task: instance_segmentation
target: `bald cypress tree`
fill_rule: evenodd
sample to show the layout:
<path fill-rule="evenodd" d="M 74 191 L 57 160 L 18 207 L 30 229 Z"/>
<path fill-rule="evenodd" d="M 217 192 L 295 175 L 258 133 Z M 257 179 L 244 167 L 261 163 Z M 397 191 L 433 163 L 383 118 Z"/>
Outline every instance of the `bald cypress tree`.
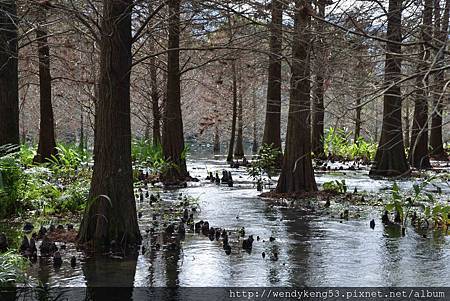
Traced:
<path fill-rule="evenodd" d="M 414 114 L 411 136 L 409 159 L 411 166 L 421 169 L 427 168 L 431 168 L 428 151 L 428 121 L 429 75 L 426 73 L 429 68 L 430 51 L 431 53 L 430 44 L 432 39 L 431 30 L 432 26 L 433 4 L 433 0 L 425 0 L 423 14 L 423 22 L 421 30 L 421 34 L 422 44 L 420 45 L 421 51 L 419 52 L 418 65 L 417 71 L 419 75 L 416 79 L 415 101 Z"/>
<path fill-rule="evenodd" d="M 315 181 L 311 155 L 311 129 L 308 116 L 310 115 L 310 89 L 310 36 L 308 32 L 310 25 L 310 17 L 308 13 L 308 2 L 304 0 L 295 0 L 295 15 L 294 34 L 292 48 L 291 79 L 291 85 L 289 111 L 286 139 L 286 143 L 281 174 L 278 181 L 276 192 L 281 193 L 291 193 L 317 190 L 317 186 Z"/>
<path fill-rule="evenodd" d="M 432 95 L 433 99 L 431 114 L 432 119 L 430 133 L 430 141 L 431 155 L 438 159 L 447 159 L 447 155 L 443 146 L 443 135 L 442 131 L 444 107 L 446 79 L 445 78 L 445 70 L 441 70 L 433 74 L 434 80 L 433 91 Z M 436 67 L 443 67 L 445 60 L 445 50 L 448 43 L 448 33 L 450 9 L 450 0 L 446 0 L 444 10 L 441 16 L 440 1 L 435 1 L 434 10 L 435 19 L 434 24 L 434 39 L 437 59 L 436 60 Z"/>
<path fill-rule="evenodd" d="M 267 88 L 267 98 L 265 123 L 262 143 L 273 147 L 281 151 L 281 124 L 280 120 L 281 112 L 281 84 L 282 78 L 281 74 L 282 60 L 282 41 L 283 1 L 273 0 L 271 6 L 270 40 L 269 45 L 270 49 Z M 279 163 L 281 164 L 282 160 L 282 155 L 280 151 Z"/>
<path fill-rule="evenodd" d="M 383 120 L 381 136 L 375 158 L 375 162 L 370 171 L 370 175 L 377 176 L 399 176 L 408 174 L 410 170 L 406 157 L 403 140 L 401 112 L 402 106 L 402 96 L 399 82 L 401 78 L 401 49 L 402 35 L 401 30 L 402 0 L 389 0 L 389 6 L 387 20 L 387 37 L 386 50 L 384 83 L 387 88 L 384 93 Z"/>
<path fill-rule="evenodd" d="M 165 182 L 176 182 L 184 179 L 188 176 L 186 164 L 186 161 L 183 155 L 185 150 L 181 104 L 181 84 L 180 61 L 180 0 L 168 0 L 169 15 L 168 19 L 169 27 L 167 71 L 167 97 L 164 106 L 162 142 L 164 157 L 174 165 L 165 173 L 164 178 Z"/>
<path fill-rule="evenodd" d="M 44 3 L 42 4 L 38 4 L 37 11 L 38 19 L 39 23 L 36 32 L 36 37 L 38 48 L 39 70 L 40 123 L 38 150 L 33 162 L 43 163 L 57 154 L 55 138 L 55 130 L 53 109 L 52 102 L 52 90 L 50 66 L 50 51 L 48 41 L 48 32 L 46 28 L 47 14 L 48 6 Z"/>
<path fill-rule="evenodd" d="M 108 246 L 112 240 L 122 246 L 137 244 L 141 241 L 141 237 L 138 226 L 136 212 L 136 207 L 133 190 L 133 181 L 131 157 L 130 88 L 130 74 L 132 61 L 131 50 L 132 41 L 131 30 L 131 16 L 132 0 L 103 0 L 103 18 L 102 22 L 99 94 L 96 109 L 94 155 L 94 169 L 92 178 L 88 204 L 79 231 L 79 243 L 91 243 L 95 246 Z"/>
<path fill-rule="evenodd" d="M 17 15 L 16 1 L 8 0 L 0 1 L 0 145 L 11 144 L 19 144 L 19 110 L 18 87 L 18 51 Z"/>

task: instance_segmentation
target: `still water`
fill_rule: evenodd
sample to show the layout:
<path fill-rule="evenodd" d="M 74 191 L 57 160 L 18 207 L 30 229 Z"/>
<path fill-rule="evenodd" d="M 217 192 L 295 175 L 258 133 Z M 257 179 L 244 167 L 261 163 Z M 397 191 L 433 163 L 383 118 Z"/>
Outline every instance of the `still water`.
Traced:
<path fill-rule="evenodd" d="M 447 286 L 450 272 L 450 238 L 439 233 L 429 233 L 426 238 L 411 228 L 407 229 L 406 236 L 402 237 L 395 231 L 386 230 L 380 220 L 380 208 L 349 208 L 351 212 L 358 212 L 359 217 L 344 221 L 329 214 L 319 214 L 298 208 L 274 206 L 269 202 L 258 197 L 258 193 L 245 174 L 244 169 L 233 170 L 234 187 L 219 186 L 204 180 L 208 171 L 221 171 L 226 167 L 221 161 L 209 160 L 191 160 L 188 165 L 192 176 L 202 178 L 201 182 L 192 184 L 188 188 L 170 192 L 161 192 L 162 197 L 167 203 L 176 202 L 179 192 L 199 198 L 199 210 L 196 220 L 207 220 L 211 226 L 224 228 L 231 231 L 232 252 L 229 256 L 225 254 L 220 242 L 211 240 L 200 234 L 187 234 L 178 252 L 154 251 L 126 258 L 86 257 L 69 244 L 62 252 L 64 262 L 61 268 L 55 269 L 50 260 L 42 259 L 29 270 L 32 281 L 55 286 L 73 287 L 100 286 L 122 287 L 209 286 L 221 287 L 246 286 Z M 332 179 L 345 179 L 350 191 L 357 187 L 359 191 L 382 192 L 392 186 L 392 182 L 370 180 L 365 170 L 358 171 L 316 175 L 319 184 Z M 246 235 L 260 236 L 260 241 L 255 240 L 251 254 L 242 250 L 236 230 L 245 227 Z M 143 237 L 151 222 L 152 210 L 147 201 L 137 204 L 143 215 L 139 222 Z M 80 262 L 75 268 L 70 267 L 69 260 L 75 254 Z M 399 184 L 404 189 L 409 189 L 413 182 L 405 181 Z M 375 218 L 376 225 L 374 230 L 370 229 L 368 222 Z M 270 260 L 270 255 L 276 252 L 279 256 L 277 261 Z M 269 241 L 269 237 L 274 237 L 275 241 Z"/>

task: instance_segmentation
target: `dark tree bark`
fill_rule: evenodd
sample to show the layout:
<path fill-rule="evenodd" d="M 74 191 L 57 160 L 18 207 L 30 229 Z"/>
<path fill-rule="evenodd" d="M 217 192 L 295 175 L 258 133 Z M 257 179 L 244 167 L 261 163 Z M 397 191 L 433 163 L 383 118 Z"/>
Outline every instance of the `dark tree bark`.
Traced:
<path fill-rule="evenodd" d="M 401 28 L 402 0 L 389 0 L 389 6 L 387 20 L 387 39 L 391 42 L 387 42 L 386 49 L 385 74 L 384 82 L 387 88 L 384 96 L 383 121 L 380 140 L 376 154 L 374 164 L 371 169 L 370 175 L 375 176 L 399 176 L 409 174 L 410 170 L 404 149 L 401 114 L 402 102 L 402 97 L 399 82 L 401 75 L 401 44 L 402 39 Z"/>
<path fill-rule="evenodd" d="M 325 57 L 324 52 L 327 51 L 320 35 L 317 42 L 318 50 L 317 60 L 316 83 L 314 93 L 312 111 L 312 149 L 316 157 L 325 157 L 324 148 L 324 143 L 323 139 L 324 135 L 324 115 L 325 111 L 324 104 L 324 95 L 325 73 Z M 318 0 L 319 17 L 324 18 L 325 16 L 325 12 L 326 0 Z M 324 22 L 318 21 L 316 26 L 319 34 L 323 34 L 324 30 Z"/>
<path fill-rule="evenodd" d="M 256 97 L 256 88 L 254 92 L 253 91 L 252 102 L 252 106 L 253 112 L 252 110 L 253 128 L 253 135 L 252 152 L 253 154 L 257 154 L 258 150 L 258 137 L 257 120 L 257 116 Z"/>
<path fill-rule="evenodd" d="M 429 78 L 427 71 L 429 67 L 430 49 L 429 44 L 432 39 L 431 33 L 433 9 L 433 0 L 424 0 L 423 22 L 421 32 L 422 44 L 420 45 L 421 49 L 418 60 L 418 73 L 423 75 L 416 77 L 416 83 L 415 98 L 414 115 L 411 136 L 409 158 L 411 166 L 421 169 L 431 168 L 428 152 L 428 86 Z"/>
<path fill-rule="evenodd" d="M 17 16 L 16 1 L 9 0 L 0 2 L 0 146 L 7 144 L 19 144 L 19 108 L 18 85 L 18 55 Z"/>
<path fill-rule="evenodd" d="M 234 152 L 234 157 L 237 159 L 242 159 L 244 156 L 243 135 L 243 99 L 242 94 L 241 92 L 238 98 L 237 125 L 237 131 L 236 144 Z M 241 88 L 240 91 L 242 91 Z"/>
<path fill-rule="evenodd" d="M 137 221 L 134 195 L 131 156 L 130 88 L 130 76 L 132 59 L 131 54 L 132 37 L 131 32 L 131 16 L 132 0 L 103 0 L 103 12 L 101 44 L 99 95 L 96 108 L 96 127 L 94 151 L 94 167 L 88 204 L 80 228 L 78 239 L 81 244 L 88 243 L 96 248 L 107 246 L 114 240 L 117 245 L 126 246 L 132 246 L 140 243 L 141 237 Z"/>
<path fill-rule="evenodd" d="M 411 146 L 409 145 L 410 139 L 410 108 L 409 103 L 407 100 L 405 103 L 405 113 L 403 118 L 404 122 L 405 129 L 404 134 L 404 140 L 405 148 L 409 148 Z"/>
<path fill-rule="evenodd" d="M 55 140 L 54 119 L 52 103 L 52 92 L 50 68 L 50 53 L 47 39 L 48 33 L 44 27 L 46 22 L 47 7 L 43 5 L 38 6 L 39 23 L 36 33 L 36 37 L 38 46 L 39 66 L 39 77 L 40 99 L 40 119 L 39 140 L 37 153 L 33 161 L 37 163 L 43 163 L 57 154 L 56 144 Z"/>
<path fill-rule="evenodd" d="M 214 155 L 219 155 L 221 150 L 220 128 L 220 122 L 221 120 L 218 108 L 217 107 L 217 103 L 215 103 L 214 114 L 214 132 L 213 151 Z"/>
<path fill-rule="evenodd" d="M 219 125 L 217 121 L 217 119 L 214 125 L 214 140 L 213 151 L 214 155 L 216 155 L 220 154 L 220 148 L 221 150 L 220 144 L 220 140 Z"/>
<path fill-rule="evenodd" d="M 156 60 L 153 56 L 150 62 L 150 70 L 151 92 L 152 112 L 153 116 L 152 133 L 152 138 L 153 146 L 161 145 L 161 121 L 159 101 L 159 93 L 158 88 L 157 71 Z"/>
<path fill-rule="evenodd" d="M 267 92 L 266 117 L 262 144 L 271 145 L 275 148 L 281 151 L 281 124 L 280 120 L 281 112 L 281 84 L 282 78 L 281 74 L 282 58 L 282 32 L 283 10 L 283 1 L 277 0 L 273 0 L 271 9 L 270 40 L 270 49 L 268 73 Z M 282 159 L 282 155 L 280 151 L 279 164 L 281 166 Z"/>
<path fill-rule="evenodd" d="M 180 85 L 181 77 L 179 62 L 180 64 L 180 0 L 168 0 L 169 18 L 168 60 L 167 85 L 167 97 L 164 109 L 164 115 L 162 144 L 165 158 L 174 164 L 166 173 L 164 177 L 165 182 L 177 182 L 184 179 L 188 176 L 185 158 L 183 156 L 185 146 L 184 142 L 183 125 L 181 107 L 181 89 Z"/>
<path fill-rule="evenodd" d="M 83 152 L 85 149 L 85 139 L 84 122 L 84 115 L 83 104 L 80 104 L 80 135 L 79 140 L 80 138 L 79 145 L 79 150 Z"/>
<path fill-rule="evenodd" d="M 152 140 L 153 146 L 161 145 L 161 115 L 159 103 L 160 95 L 159 97 L 158 81 L 157 70 L 158 68 L 156 56 L 152 56 L 149 61 L 150 67 L 150 83 L 151 91 L 152 113 L 153 117 L 152 132 Z M 153 2 L 149 2 L 149 14 L 154 13 Z M 153 44 L 149 46 L 152 53 L 155 52 L 155 48 Z M 153 20 L 149 22 L 149 26 L 151 29 L 154 25 Z"/>
<path fill-rule="evenodd" d="M 314 176 L 311 154 L 311 131 L 309 122 L 310 108 L 310 38 L 308 33 L 310 22 L 310 17 L 308 13 L 308 3 L 304 0 L 296 0 L 295 25 L 292 50 L 291 79 L 291 86 L 290 99 L 285 151 L 282 170 L 277 185 L 276 192 L 281 193 L 292 193 L 306 191 L 316 191 L 317 187 Z"/>
<path fill-rule="evenodd" d="M 232 162 L 233 160 L 233 153 L 235 141 L 236 132 L 237 110 L 238 95 L 237 86 L 237 79 L 236 62 L 234 59 L 231 66 L 232 70 L 232 86 L 233 94 L 232 117 L 231 134 L 230 141 L 228 149 L 227 162 Z"/>
<path fill-rule="evenodd" d="M 431 111 L 432 118 L 430 134 L 430 141 L 431 155 L 438 159 L 447 159 L 447 155 L 444 149 L 443 144 L 442 130 L 443 120 L 442 118 L 444 109 L 443 100 L 447 98 L 444 96 L 446 83 L 445 76 L 445 71 L 443 70 L 434 73 L 433 100 L 432 113 Z M 444 10 L 441 18 L 440 8 L 440 1 L 435 0 L 435 25 L 434 40 L 437 41 L 435 45 L 438 50 L 436 54 L 437 58 L 436 63 L 436 67 L 438 68 L 443 66 L 445 61 L 445 51 L 448 40 L 449 13 L 450 9 L 450 0 L 446 0 Z M 441 19 L 442 17 L 442 26 L 441 23 Z"/>
<path fill-rule="evenodd" d="M 359 93 L 356 98 L 355 120 L 355 124 L 354 139 L 355 143 L 357 142 L 360 136 L 361 128 L 361 113 L 362 109 L 361 104 L 361 99 Z"/>

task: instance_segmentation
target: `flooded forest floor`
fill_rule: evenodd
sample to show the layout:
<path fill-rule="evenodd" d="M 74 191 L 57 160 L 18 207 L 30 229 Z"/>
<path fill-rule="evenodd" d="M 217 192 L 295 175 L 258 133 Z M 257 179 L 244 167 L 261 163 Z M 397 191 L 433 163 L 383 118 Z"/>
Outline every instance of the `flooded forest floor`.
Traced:
<path fill-rule="evenodd" d="M 74 223 L 77 229 L 79 218 L 60 219 L 55 217 L 35 225 L 36 230 L 41 226 L 62 225 L 61 229 L 55 229 L 54 239 L 62 257 L 62 265 L 55 266 L 53 257 L 41 257 L 28 269 L 29 282 L 34 285 L 43 284 L 53 287 L 109 286 L 113 287 L 210 286 L 442 286 L 448 285 L 446 276 L 450 271 L 450 239 L 446 232 L 436 227 L 413 227 L 408 221 L 404 235 L 398 226 L 392 224 L 384 225 L 381 220 L 386 204 L 391 201 L 393 181 L 369 178 L 367 165 L 352 169 L 349 164 L 335 163 L 326 168 L 316 168 L 316 180 L 319 187 L 327 183 L 345 180 L 345 193 L 325 194 L 300 200 L 262 198 L 244 168 L 231 168 L 220 160 L 201 159 L 188 161 L 189 173 L 201 181 L 189 183 L 187 188 L 165 191 L 163 187 L 148 185 L 135 187 L 139 224 L 144 240 L 139 252 L 125 257 L 113 254 L 93 256 L 76 249 L 66 224 Z M 448 204 L 449 187 L 445 181 L 437 180 L 423 189 L 424 195 L 430 194 Z M 413 194 L 415 184 L 430 173 L 422 173 L 413 177 L 396 181 L 401 194 L 405 196 Z M 209 172 L 221 174 L 223 170 L 232 171 L 234 186 L 217 184 L 205 179 Z M 0 230 L 22 238 L 23 220 L 12 227 L 9 221 L 0 225 Z M 447 173 L 449 165 L 436 162 L 434 174 Z M 253 237 L 250 250 L 243 247 L 248 243 L 249 235 Z M 179 220 L 183 219 L 188 222 L 185 227 Z M 272 189 L 277 182 L 273 178 Z M 71 263 L 73 256 L 77 262 Z M 42 241 L 38 241 L 38 250 Z"/>

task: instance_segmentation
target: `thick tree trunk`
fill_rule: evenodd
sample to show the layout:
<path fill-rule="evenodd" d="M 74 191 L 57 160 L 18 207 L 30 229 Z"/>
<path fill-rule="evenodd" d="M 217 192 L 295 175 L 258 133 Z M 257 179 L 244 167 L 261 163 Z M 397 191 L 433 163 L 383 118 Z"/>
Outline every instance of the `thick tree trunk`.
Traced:
<path fill-rule="evenodd" d="M 324 105 L 324 94 L 325 72 L 325 57 L 324 53 L 326 50 L 321 36 L 319 36 L 317 44 L 317 60 L 316 83 L 314 93 L 312 111 L 312 149 L 316 157 L 325 157 L 324 148 L 324 143 L 323 139 L 324 135 L 324 114 L 325 110 Z M 318 3 L 319 13 L 319 17 L 324 18 L 325 16 L 325 0 L 319 0 Z M 320 35 L 324 33 L 324 25 L 322 21 L 317 21 L 317 30 Z"/>
<path fill-rule="evenodd" d="M 96 108 L 96 133 L 94 149 L 94 167 L 88 204 L 80 228 L 78 240 L 82 244 L 88 243 L 96 248 L 107 246 L 113 241 L 119 246 L 133 246 L 140 243 L 141 237 L 137 221 L 135 198 L 134 200 L 131 154 L 130 90 L 131 54 L 131 16 L 132 0 L 103 0 L 103 12 L 100 67 L 99 97 Z"/>
<path fill-rule="evenodd" d="M 296 7 L 292 55 L 291 84 L 289 111 L 285 151 L 282 170 L 277 185 L 276 192 L 281 193 L 292 193 L 306 191 L 316 191 L 317 187 L 314 176 L 311 154 L 311 131 L 309 122 L 310 108 L 310 39 L 308 33 L 310 22 L 310 17 L 307 11 L 308 9 L 306 0 L 295 0 Z"/>
<path fill-rule="evenodd" d="M 410 147 L 409 158 L 411 166 L 421 169 L 431 168 L 428 152 L 428 96 L 429 98 L 428 88 L 429 76 L 426 74 L 429 67 L 428 61 L 430 57 L 430 48 L 429 44 L 432 39 L 431 33 L 433 9 L 433 0 L 425 0 L 424 4 L 423 19 L 423 25 L 421 29 L 422 45 L 420 45 L 421 49 L 418 60 L 418 73 L 422 74 L 416 78 L 415 105 Z"/>
<path fill-rule="evenodd" d="M 238 101 L 238 105 L 237 118 L 238 120 L 237 125 L 237 129 L 236 146 L 234 152 L 234 157 L 237 159 L 242 159 L 244 156 L 243 135 L 243 98 L 242 93 L 240 93 Z"/>
<path fill-rule="evenodd" d="M 18 55 L 17 16 L 16 1 L 10 0 L 0 1 L 0 146 L 7 144 L 19 144 L 19 108 L 18 85 Z"/>
<path fill-rule="evenodd" d="M 183 124 L 181 108 L 181 89 L 180 84 L 181 80 L 180 65 L 180 52 L 179 48 L 180 44 L 180 0 L 168 0 L 169 18 L 168 60 L 167 89 L 167 97 L 164 109 L 164 115 L 162 144 L 165 158 L 174 164 L 164 175 L 165 182 L 176 182 L 185 180 L 188 175 L 186 164 L 186 159 L 183 155 L 185 149 L 183 129 Z"/>
<path fill-rule="evenodd" d="M 266 117 L 262 144 L 270 145 L 281 151 L 281 123 L 280 119 L 281 113 L 281 84 L 282 78 L 281 74 L 282 56 L 282 32 L 283 10 L 283 1 L 277 0 L 273 0 L 271 9 L 272 17 L 270 28 L 270 49 L 268 73 L 267 92 Z M 282 155 L 280 151 L 280 156 L 278 160 L 280 166 L 282 162 Z"/>
<path fill-rule="evenodd" d="M 227 162 L 232 162 L 233 160 L 233 155 L 235 140 L 236 131 L 237 109 L 238 96 L 237 85 L 237 79 L 236 62 L 234 59 L 231 66 L 232 70 L 232 85 L 233 95 L 232 116 L 231 135 L 228 150 Z"/>
<path fill-rule="evenodd" d="M 37 163 L 42 163 L 57 155 L 56 143 L 55 141 L 54 118 L 52 104 L 52 92 L 50 68 L 50 58 L 49 47 L 47 39 L 47 32 L 43 26 L 45 26 L 47 10 L 44 6 L 38 7 L 39 21 L 40 23 L 36 31 L 36 37 L 38 46 L 39 66 L 40 104 L 40 118 L 39 141 L 37 153 L 33 161 Z"/>
<path fill-rule="evenodd" d="M 389 0 L 387 39 L 393 42 L 387 42 L 385 68 L 385 86 L 388 87 L 384 95 L 383 121 L 380 140 L 376 154 L 374 164 L 371 169 L 370 175 L 375 176 L 396 176 L 407 175 L 410 171 L 404 148 L 401 115 L 402 99 L 399 81 L 401 78 L 401 44 L 402 39 L 401 28 L 402 0 Z"/>
<path fill-rule="evenodd" d="M 446 99 L 445 92 L 445 87 L 446 83 L 445 76 L 445 71 L 443 70 L 434 73 L 433 105 L 432 108 L 432 118 L 430 134 L 430 141 L 431 155 L 438 159 L 447 159 L 447 155 L 444 149 L 443 144 L 442 130 L 443 120 L 442 118 L 444 106 L 442 101 Z M 435 45 L 438 50 L 436 54 L 437 58 L 436 63 L 436 67 L 438 68 L 443 66 L 445 61 L 445 51 L 448 40 L 449 13 L 450 9 L 450 0 L 446 0 L 444 11 L 442 17 L 442 25 L 441 27 L 440 5 L 440 1 L 435 0 L 435 25 L 434 40 L 437 41 Z"/>

